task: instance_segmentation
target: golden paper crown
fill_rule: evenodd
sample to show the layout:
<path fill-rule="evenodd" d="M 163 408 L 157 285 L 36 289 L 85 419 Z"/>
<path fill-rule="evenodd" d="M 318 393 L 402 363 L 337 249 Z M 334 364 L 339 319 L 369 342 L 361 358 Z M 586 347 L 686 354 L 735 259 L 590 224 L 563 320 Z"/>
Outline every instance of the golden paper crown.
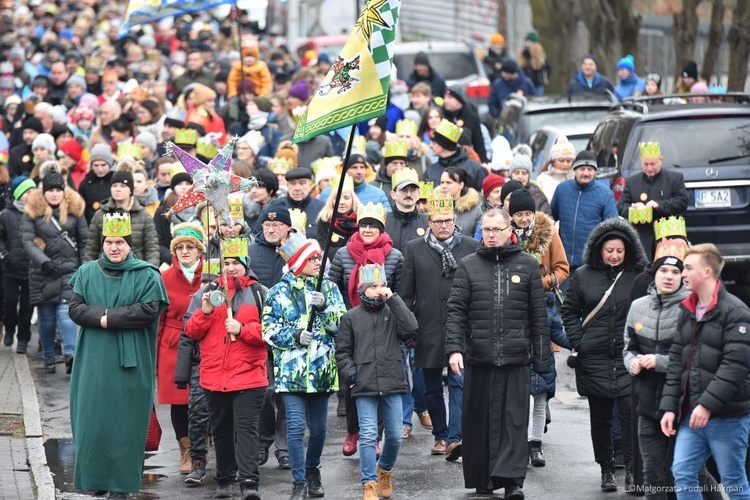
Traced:
<path fill-rule="evenodd" d="M 654 222 L 655 237 L 657 241 L 667 237 L 678 236 L 687 239 L 686 223 L 684 217 L 669 216 L 671 217 L 661 218 Z"/>
<path fill-rule="evenodd" d="M 213 207 L 206 202 L 207 201 L 202 201 L 196 205 L 195 213 L 200 222 L 205 229 L 211 226 L 215 227 L 216 225 L 215 213 Z"/>
<path fill-rule="evenodd" d="M 648 207 L 640 208 L 630 207 L 628 213 L 628 219 L 630 223 L 635 224 L 651 224 L 653 221 L 653 207 Z"/>
<path fill-rule="evenodd" d="M 174 143 L 180 145 L 190 145 L 195 146 L 198 140 L 198 133 L 195 129 L 179 128 L 175 134 Z"/>
<path fill-rule="evenodd" d="M 292 227 L 304 229 L 307 224 L 307 214 L 303 211 L 297 208 L 292 208 L 288 210 L 289 212 Z"/>
<path fill-rule="evenodd" d="M 212 258 L 204 261 L 202 274 L 205 275 L 207 274 L 216 276 L 220 274 L 221 270 L 221 260 L 216 258 Z"/>
<path fill-rule="evenodd" d="M 402 183 L 409 181 L 411 183 L 421 187 L 418 174 L 414 169 L 407 167 L 395 171 L 392 178 L 392 185 L 394 190 L 400 189 Z"/>
<path fill-rule="evenodd" d="M 417 136 L 418 132 L 419 126 L 415 121 L 408 119 L 398 120 L 395 126 L 395 133 L 400 136 L 403 135 Z"/>
<path fill-rule="evenodd" d="M 279 175 L 284 175 L 290 170 L 294 168 L 294 166 L 292 162 L 284 158 L 274 158 L 268 162 L 268 167 L 274 174 Z"/>
<path fill-rule="evenodd" d="M 380 203 L 376 204 L 372 202 L 368 202 L 368 203 L 364 205 L 360 205 L 357 210 L 357 220 L 358 224 L 363 219 L 367 218 L 371 218 L 377 220 L 385 226 L 385 223 L 387 212 L 384 206 Z"/>
<path fill-rule="evenodd" d="M 212 141 L 203 139 L 197 140 L 196 151 L 197 155 L 203 156 L 204 158 L 208 158 L 213 159 L 217 155 L 218 151 L 218 145 Z"/>
<path fill-rule="evenodd" d="M 221 248 L 223 258 L 246 258 L 248 254 L 248 240 L 245 238 L 233 238 L 231 239 L 223 240 Z"/>
<path fill-rule="evenodd" d="M 355 151 L 359 151 L 359 152 L 364 154 L 366 151 L 366 139 L 364 136 L 360 135 L 354 138 L 353 146 L 352 150 Z"/>
<path fill-rule="evenodd" d="M 244 214 L 242 200 L 242 194 L 239 194 L 239 196 L 233 195 L 228 196 L 228 203 L 232 219 L 236 221 L 242 221 L 244 218 Z"/>
<path fill-rule="evenodd" d="M 436 129 L 435 132 L 446 138 L 452 142 L 457 144 L 459 140 L 462 133 L 462 128 L 458 127 L 453 123 L 446 119 L 442 119 L 442 120 Z"/>
<path fill-rule="evenodd" d="M 427 204 L 427 208 L 429 216 L 436 215 L 454 215 L 454 203 L 453 199 L 449 194 L 440 192 L 433 192 L 432 194 L 428 199 Z"/>
<path fill-rule="evenodd" d="M 387 282 L 387 277 L 385 267 L 380 264 L 367 264 L 359 268 L 358 277 L 358 281 L 360 285 L 365 284 L 371 284 L 377 282 Z"/>
<path fill-rule="evenodd" d="M 132 158 L 137 160 L 142 158 L 142 145 L 130 142 L 123 142 L 118 144 L 117 151 L 116 155 L 118 158 L 126 156 L 132 157 Z"/>
<path fill-rule="evenodd" d="M 387 162 L 393 159 L 401 159 L 406 160 L 408 152 L 408 144 L 403 141 L 389 141 L 385 143 L 384 154 L 384 158 Z"/>
<path fill-rule="evenodd" d="M 420 193 L 419 198 L 422 199 L 429 199 L 434 191 L 434 184 L 430 181 L 420 181 L 419 184 L 420 189 Z"/>
<path fill-rule="evenodd" d="M 125 237 L 132 234 L 131 221 L 130 213 L 112 212 L 113 213 L 105 213 L 103 218 L 102 237 Z"/>
<path fill-rule="evenodd" d="M 337 156 L 333 156 L 331 157 L 326 157 L 320 158 L 311 163 L 311 168 L 313 172 L 316 176 L 322 171 L 329 170 L 335 170 L 342 162 L 341 158 Z"/>
<path fill-rule="evenodd" d="M 343 191 L 354 192 L 354 185 L 353 178 L 348 174 L 344 176 L 344 182 Z M 340 181 L 340 175 L 335 175 L 337 176 L 332 177 L 330 187 L 331 192 L 331 196 L 335 196 L 337 192 Z"/>
<path fill-rule="evenodd" d="M 181 163 L 177 162 L 171 166 L 170 171 L 170 178 L 172 178 L 176 175 L 180 173 L 187 173 L 186 169 L 184 167 Z"/>
<path fill-rule="evenodd" d="M 674 238 L 665 237 L 657 244 L 654 259 L 656 261 L 663 257 L 670 256 L 678 258 L 684 261 L 686 253 L 688 249 L 688 242 L 680 237 Z"/>
<path fill-rule="evenodd" d="M 641 158 L 660 158 L 661 156 L 660 142 L 643 142 L 639 144 L 640 154 Z"/>

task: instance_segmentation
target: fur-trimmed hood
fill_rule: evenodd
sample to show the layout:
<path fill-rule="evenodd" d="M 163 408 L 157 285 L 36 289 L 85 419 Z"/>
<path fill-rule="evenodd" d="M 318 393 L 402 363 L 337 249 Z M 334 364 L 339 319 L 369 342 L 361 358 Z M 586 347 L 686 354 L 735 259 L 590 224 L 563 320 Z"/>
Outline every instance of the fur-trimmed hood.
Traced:
<path fill-rule="evenodd" d="M 541 212 L 535 212 L 535 225 L 523 248 L 528 253 L 539 258 L 545 254 L 549 248 L 555 231 L 554 222 L 549 216 Z"/>
<path fill-rule="evenodd" d="M 648 263 L 644 250 L 635 230 L 627 220 L 619 217 L 613 217 L 600 222 L 591 232 L 584 248 L 583 259 L 586 265 L 596 269 L 605 269 L 609 267 L 601 260 L 601 248 L 604 242 L 612 237 L 622 239 L 625 243 L 625 270 L 632 271 L 642 271 Z"/>
<path fill-rule="evenodd" d="M 64 224 L 67 220 L 68 215 L 79 217 L 83 216 L 85 209 L 85 202 L 81 196 L 74 190 L 65 185 L 63 199 L 59 206 L 59 220 L 60 224 Z M 52 217 L 52 207 L 48 204 L 44 198 L 41 186 L 30 192 L 25 208 L 25 212 L 30 218 L 35 219 L 42 217 L 48 220 Z"/>
<path fill-rule="evenodd" d="M 473 188 L 468 188 L 467 192 L 458 199 L 455 203 L 455 211 L 458 213 L 462 213 L 469 212 L 472 210 L 482 202 L 482 199 L 477 191 Z"/>

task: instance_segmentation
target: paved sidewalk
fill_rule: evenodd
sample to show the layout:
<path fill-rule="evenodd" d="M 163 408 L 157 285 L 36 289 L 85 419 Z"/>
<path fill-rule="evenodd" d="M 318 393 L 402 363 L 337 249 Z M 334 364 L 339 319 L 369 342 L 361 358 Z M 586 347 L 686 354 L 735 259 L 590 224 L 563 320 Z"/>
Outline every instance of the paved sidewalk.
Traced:
<path fill-rule="evenodd" d="M 46 463 L 38 401 L 35 386 L 29 368 L 27 356 L 15 354 L 15 344 L 12 348 L 2 345 L 0 349 L 0 463 L 11 465 L 0 468 L 0 499 L 34 499 L 51 500 L 55 498 L 53 479 Z"/>

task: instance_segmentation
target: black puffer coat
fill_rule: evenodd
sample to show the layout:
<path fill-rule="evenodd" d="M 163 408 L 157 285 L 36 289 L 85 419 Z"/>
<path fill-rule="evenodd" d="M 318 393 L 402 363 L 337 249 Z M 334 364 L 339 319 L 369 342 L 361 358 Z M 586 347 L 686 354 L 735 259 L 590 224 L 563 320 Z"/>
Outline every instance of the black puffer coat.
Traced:
<path fill-rule="evenodd" d="M 672 344 L 669 355 L 670 359 L 660 410 L 675 412 L 679 420 L 699 403 L 711 412 L 711 417 L 736 417 L 750 414 L 750 372 L 747 365 L 750 354 L 750 310 L 741 300 L 727 291 L 722 282 L 718 282 L 713 299 L 702 319 L 696 323 L 695 309 L 697 304 L 697 296 L 693 294 L 683 301 L 679 327 Z M 682 389 L 687 387 L 687 395 Z"/>
<path fill-rule="evenodd" d="M 111 179 L 115 172 L 111 171 L 107 172 L 104 177 L 97 177 L 93 170 L 86 174 L 78 189 L 79 193 L 86 203 L 85 217 L 88 223 L 90 223 L 94 215 L 101 205 L 103 201 L 111 196 Z"/>
<path fill-rule="evenodd" d="M 249 247 L 249 264 L 253 273 L 257 274 L 257 279 L 261 284 L 269 289 L 279 282 L 284 273 L 285 263 L 284 259 L 277 252 L 277 245 L 272 244 L 267 241 L 263 233 L 260 233 Z"/>
<path fill-rule="evenodd" d="M 517 244 L 511 243 L 503 247 L 493 247 L 479 246 L 476 253 L 468 256 L 461 260 L 455 275 L 448 304 L 445 354 L 449 357 L 454 352 L 463 353 L 465 365 L 524 366 L 531 364 L 537 373 L 546 373 L 550 368 L 551 352 L 545 295 L 537 260 L 522 250 Z"/>
<path fill-rule="evenodd" d="M 68 282 L 83 261 L 88 234 L 88 229 L 84 215 L 85 203 L 78 193 L 65 186 L 63 202 L 53 211 L 44 198 L 40 188 L 31 191 L 22 221 L 22 238 L 23 246 L 30 259 L 29 282 L 30 303 L 34 305 L 45 303 L 66 303 L 72 298 L 73 292 Z M 56 269 L 56 273 L 51 275 L 42 271 L 42 264 L 52 261 Z M 55 217 L 63 231 L 76 246 L 76 249 L 64 238 L 62 232 L 57 229 L 51 220 L 51 216 Z"/>
<path fill-rule="evenodd" d="M 583 258 L 585 264 L 576 270 L 570 280 L 570 287 L 561 310 L 561 314 L 566 333 L 572 347 L 578 351 L 578 365 L 576 369 L 577 390 L 581 396 L 608 398 L 630 395 L 630 376 L 623 363 L 624 331 L 629 304 L 629 295 L 632 284 L 647 263 L 643 249 L 635 231 L 626 220 L 614 217 L 602 222 L 591 231 L 585 247 Z M 623 264 L 614 268 L 605 264 L 601 257 L 601 249 L 604 242 L 613 238 L 619 238 L 625 242 L 625 258 Z M 584 328 L 581 323 L 598 304 L 621 270 L 623 272 L 606 303 Z"/>
<path fill-rule="evenodd" d="M 413 337 L 418 325 L 416 319 L 398 295 L 394 294 L 386 302 L 385 306 L 376 312 L 367 311 L 361 306 L 356 307 L 342 316 L 338 333 L 336 337 L 336 351 L 337 367 L 347 383 L 354 381 L 352 396 L 381 396 L 406 393 L 406 382 L 401 357 L 401 342 Z"/>
<path fill-rule="evenodd" d="M 392 213 L 387 214 L 385 226 L 385 232 L 393 239 L 393 247 L 404 253 L 407 245 L 412 240 L 423 237 L 426 233 L 428 224 L 427 215 L 419 213 L 416 209 L 412 212 L 406 213 L 400 211 L 395 207 Z"/>
<path fill-rule="evenodd" d="M 6 208 L 0 214 L 0 258 L 2 261 L 2 271 L 4 276 L 20 279 L 27 280 L 29 272 L 29 257 L 23 247 L 22 240 L 21 227 L 23 214 L 10 202 Z"/>
<path fill-rule="evenodd" d="M 158 267 L 160 263 L 159 241 L 153 219 L 137 199 L 133 198 L 130 210 L 133 246 L 132 250 L 135 256 Z M 109 197 L 101 204 L 101 208 L 95 213 L 89 227 L 91 237 L 88 242 L 85 253 L 86 261 L 99 259 L 102 251 L 101 233 L 103 224 L 103 214 L 117 211 L 116 203 Z"/>

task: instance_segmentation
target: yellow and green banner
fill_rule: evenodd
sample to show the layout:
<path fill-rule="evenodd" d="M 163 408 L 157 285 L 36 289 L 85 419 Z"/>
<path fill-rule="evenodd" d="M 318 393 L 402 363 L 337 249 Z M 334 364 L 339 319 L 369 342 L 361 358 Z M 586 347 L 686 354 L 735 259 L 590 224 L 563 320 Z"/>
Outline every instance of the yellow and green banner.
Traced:
<path fill-rule="evenodd" d="M 304 114 L 299 119 L 293 141 L 302 142 L 324 133 L 380 116 L 385 112 L 392 67 L 397 21 L 402 0 L 368 0 L 347 42 L 320 86 L 316 91 Z"/>

